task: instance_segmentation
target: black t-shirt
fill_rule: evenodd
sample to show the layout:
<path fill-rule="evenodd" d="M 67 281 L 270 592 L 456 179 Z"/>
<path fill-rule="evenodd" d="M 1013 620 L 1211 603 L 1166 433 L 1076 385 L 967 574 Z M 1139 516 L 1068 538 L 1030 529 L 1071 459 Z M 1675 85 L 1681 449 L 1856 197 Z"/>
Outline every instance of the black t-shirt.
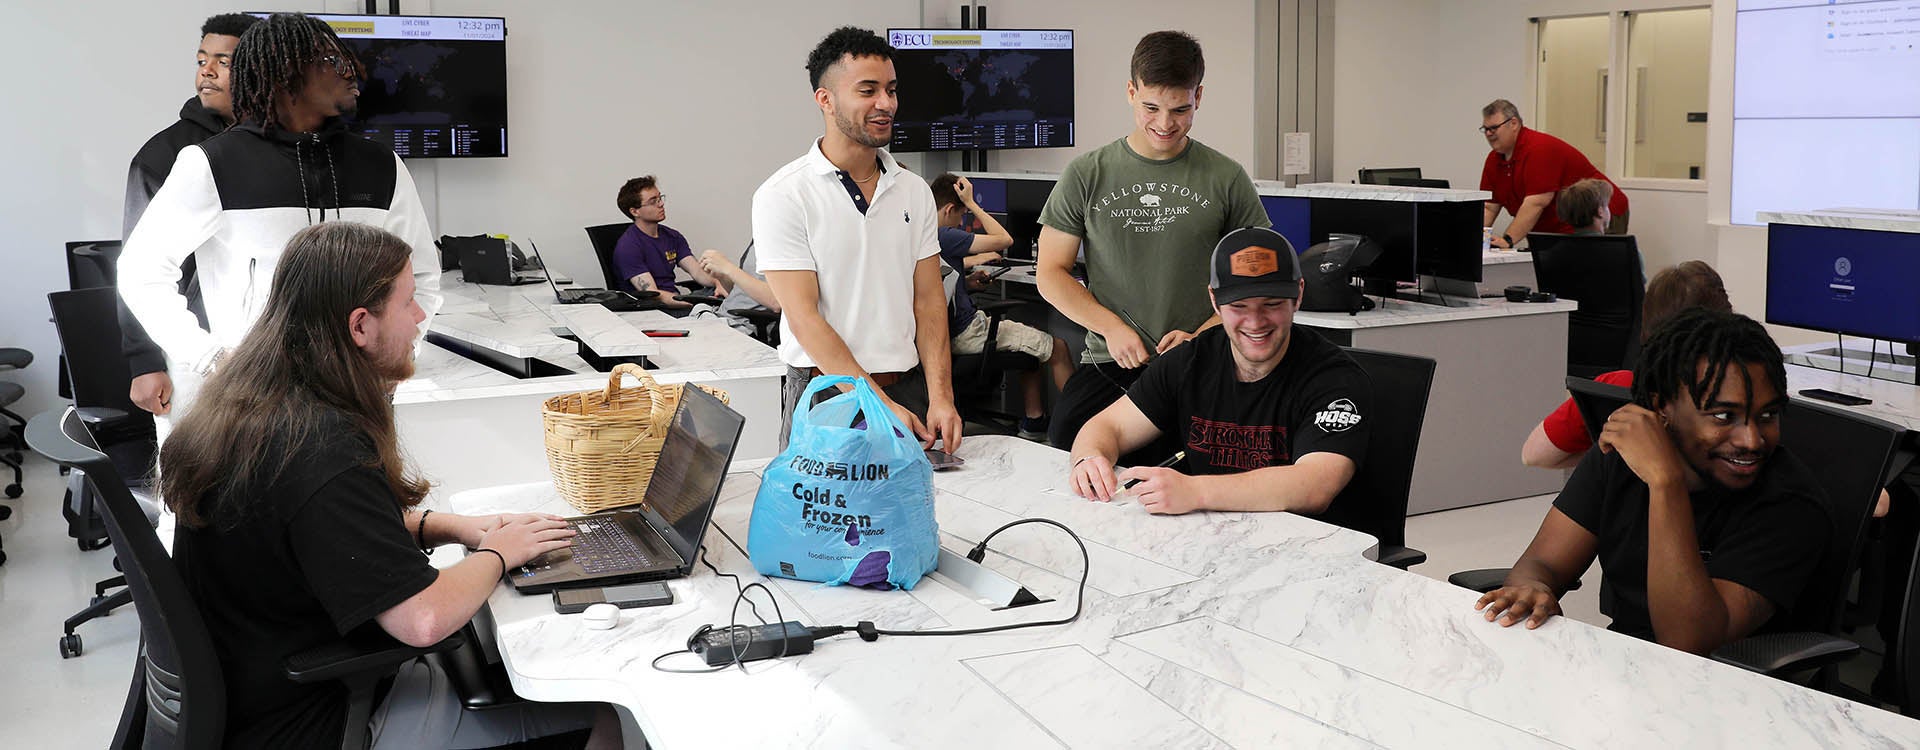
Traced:
<path fill-rule="evenodd" d="M 238 521 L 177 529 L 174 558 L 211 631 L 229 691 L 227 747 L 338 748 L 347 694 L 338 684 L 300 685 L 286 678 L 284 662 L 289 655 L 350 635 L 379 637 L 374 617 L 428 587 L 438 576 L 405 527 L 402 508 L 380 471 L 367 466 L 373 455 L 370 439 L 337 416 L 325 420 L 280 477 L 258 494 Z M 269 444 L 265 464 L 270 469 L 285 448 Z"/>
<path fill-rule="evenodd" d="M 1310 329 L 1293 325 L 1288 350 L 1274 370 L 1257 382 L 1243 383 L 1238 380 L 1229 339 L 1222 327 L 1215 326 L 1153 361 L 1129 390 L 1128 397 L 1161 432 L 1180 441 L 1187 454 L 1179 469 L 1193 475 L 1231 474 L 1274 466 L 1290 466 L 1301 456 L 1316 452 L 1336 453 L 1351 459 L 1363 471 L 1370 424 L 1364 417 L 1371 393 L 1369 379 L 1357 363 L 1338 347 Z M 1321 518 L 1351 528 L 1349 516 L 1360 510 L 1338 498 Z"/>
<path fill-rule="evenodd" d="M 1739 493 L 1715 486 L 1690 494 L 1696 533 L 1709 577 L 1739 584 L 1765 597 L 1780 614 L 1791 610 L 1824 551 L 1830 536 L 1830 521 L 1823 502 L 1824 493 L 1805 466 L 1784 448 L 1776 449 L 1754 484 Z M 1597 556 L 1604 573 L 1601 597 L 1601 611 L 1612 619 L 1609 629 L 1652 641 L 1654 635 L 1647 603 L 1647 579 L 1649 490 L 1618 454 L 1592 450 L 1581 460 L 1553 506 L 1597 537 Z"/>

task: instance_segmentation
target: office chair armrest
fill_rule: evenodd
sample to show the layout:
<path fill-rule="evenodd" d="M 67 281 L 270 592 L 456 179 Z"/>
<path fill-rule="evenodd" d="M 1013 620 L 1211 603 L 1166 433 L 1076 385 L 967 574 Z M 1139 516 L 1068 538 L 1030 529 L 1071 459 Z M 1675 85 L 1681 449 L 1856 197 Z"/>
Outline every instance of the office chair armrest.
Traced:
<path fill-rule="evenodd" d="M 285 660 L 287 676 L 296 683 L 315 683 L 341 680 L 368 674 L 384 675 L 391 672 L 403 663 L 423 655 L 456 648 L 467 642 L 467 632 L 462 630 L 429 647 L 419 648 L 408 646 L 382 634 L 377 638 L 344 639 L 293 654 Z"/>
<path fill-rule="evenodd" d="M 702 304 L 718 305 L 723 302 L 723 298 L 707 295 L 683 293 L 675 296 L 680 300 L 691 303 Z"/>
<path fill-rule="evenodd" d="M 525 700 L 512 691 L 510 679 L 501 663 L 486 661 L 479 634 L 471 622 L 459 632 L 467 637 L 465 644 L 433 654 L 429 658 L 439 665 L 464 707 L 468 709 L 483 709 L 518 703 Z"/>
<path fill-rule="evenodd" d="M 1822 633 L 1804 632 L 1787 632 L 1752 636 L 1729 643 L 1711 652 L 1710 659 L 1773 677 L 1780 677 L 1840 663 L 1850 658 L 1862 649 L 1858 644 L 1843 638 Z"/>
<path fill-rule="evenodd" d="M 1403 570 L 1427 561 L 1427 555 L 1422 551 L 1408 547 L 1391 545 L 1380 545 L 1376 562 Z"/>
<path fill-rule="evenodd" d="M 676 285 L 689 291 L 693 291 L 708 288 L 696 281 L 690 280 L 676 280 Z"/>
<path fill-rule="evenodd" d="M 746 308 L 734 312 L 741 317 L 752 322 L 764 324 L 775 323 L 781 319 L 781 313 L 761 308 Z"/>
<path fill-rule="evenodd" d="M 1454 585 L 1481 593 L 1485 593 L 1501 588 L 1511 568 L 1496 568 L 1494 569 L 1480 569 L 1456 572 L 1448 577 L 1448 582 Z M 1561 593 L 1562 597 L 1569 592 L 1580 590 L 1582 583 L 1577 578 Z"/>
<path fill-rule="evenodd" d="M 76 411 L 81 420 L 91 426 L 95 427 L 127 419 L 131 416 L 127 411 L 108 407 L 79 407 Z"/>

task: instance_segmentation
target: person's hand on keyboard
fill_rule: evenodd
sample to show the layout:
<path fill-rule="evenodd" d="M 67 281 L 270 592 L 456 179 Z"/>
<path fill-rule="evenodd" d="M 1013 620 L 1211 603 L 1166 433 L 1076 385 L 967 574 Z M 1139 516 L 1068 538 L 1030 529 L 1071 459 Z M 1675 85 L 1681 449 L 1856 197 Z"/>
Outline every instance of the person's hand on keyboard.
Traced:
<path fill-rule="evenodd" d="M 565 521 L 562 517 L 553 514 L 535 513 L 506 513 L 480 516 L 462 516 L 458 518 L 466 523 L 466 528 L 459 533 L 460 542 L 470 548 L 480 548 L 484 535 L 510 522 L 527 522 L 541 520 Z"/>
<path fill-rule="evenodd" d="M 507 569 L 516 568 L 545 553 L 570 546 L 575 533 L 563 520 L 545 516 L 512 517 L 497 527 L 483 534 L 478 547 L 496 551 L 505 559 Z"/>

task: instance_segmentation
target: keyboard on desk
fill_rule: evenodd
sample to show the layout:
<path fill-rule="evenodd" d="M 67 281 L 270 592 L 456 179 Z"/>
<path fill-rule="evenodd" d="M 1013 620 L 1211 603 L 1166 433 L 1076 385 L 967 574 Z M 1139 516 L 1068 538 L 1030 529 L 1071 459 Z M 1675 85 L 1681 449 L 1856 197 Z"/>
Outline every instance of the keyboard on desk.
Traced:
<path fill-rule="evenodd" d="M 613 518 L 583 517 L 568 520 L 568 527 L 576 532 L 570 548 L 573 561 L 587 573 L 596 574 L 642 569 L 655 566 L 657 562 L 646 550 L 647 545 Z"/>

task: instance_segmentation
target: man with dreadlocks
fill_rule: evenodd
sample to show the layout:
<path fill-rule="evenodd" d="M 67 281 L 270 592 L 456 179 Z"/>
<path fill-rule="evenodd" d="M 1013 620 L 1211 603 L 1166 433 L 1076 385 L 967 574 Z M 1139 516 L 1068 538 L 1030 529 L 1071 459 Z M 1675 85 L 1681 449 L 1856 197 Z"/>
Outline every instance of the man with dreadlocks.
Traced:
<path fill-rule="evenodd" d="M 324 21 L 301 14 L 276 14 L 247 28 L 233 52 L 230 89 L 237 126 L 180 151 L 175 166 L 128 238 L 118 266 L 119 288 L 126 305 L 169 359 L 177 392 L 158 403 L 162 409 L 180 409 L 197 379 L 209 373 L 261 313 L 278 259 L 289 238 L 306 226 L 334 219 L 378 226 L 404 239 L 412 249 L 416 295 L 429 320 L 440 305 L 438 261 L 430 229 L 409 172 L 390 149 L 348 132 L 340 116 L 352 111 L 358 97 L 359 65 Z M 178 288 L 182 263 L 191 256 L 197 263 L 208 327 L 203 331 Z"/>
<path fill-rule="evenodd" d="M 129 169 L 124 206 L 123 237 L 131 233 L 150 201 L 166 179 L 181 148 L 197 144 L 229 127 L 234 121 L 230 76 L 232 56 L 241 35 L 259 19 L 241 12 L 211 16 L 202 24 L 194 80 L 196 94 L 181 107 L 178 121 L 152 136 L 133 157 Z M 129 394 L 134 404 L 156 415 L 167 415 L 170 410 L 161 403 L 170 401 L 173 387 L 166 370 L 165 356 L 124 305 L 118 306 L 123 348 L 133 379 Z M 204 329 L 205 316 L 192 259 L 183 262 L 180 289 Z"/>
<path fill-rule="evenodd" d="M 1701 655 L 1757 630 L 1777 612 L 1789 610 L 1824 551 L 1830 527 L 1818 486 L 1805 466 L 1779 445 L 1787 381 L 1780 350 L 1758 323 L 1735 313 L 1696 308 L 1675 316 L 1647 340 L 1634 375 L 1633 402 L 1610 415 L 1593 450 L 1585 455 L 1502 587 L 1481 597 L 1475 607 L 1504 627 L 1524 621 L 1531 630 L 1560 612 L 1558 597 L 1598 558 L 1605 573 L 1600 608 L 1611 617 L 1610 629 Z"/>

